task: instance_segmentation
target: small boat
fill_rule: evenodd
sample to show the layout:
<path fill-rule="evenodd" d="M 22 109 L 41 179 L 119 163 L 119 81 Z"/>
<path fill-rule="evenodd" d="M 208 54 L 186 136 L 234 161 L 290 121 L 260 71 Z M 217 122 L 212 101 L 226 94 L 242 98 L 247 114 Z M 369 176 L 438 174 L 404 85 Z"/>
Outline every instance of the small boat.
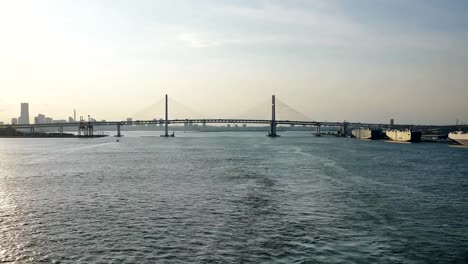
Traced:
<path fill-rule="evenodd" d="M 450 139 L 462 145 L 468 145 L 468 133 L 467 133 L 460 131 L 456 131 L 448 134 L 449 139 Z"/>

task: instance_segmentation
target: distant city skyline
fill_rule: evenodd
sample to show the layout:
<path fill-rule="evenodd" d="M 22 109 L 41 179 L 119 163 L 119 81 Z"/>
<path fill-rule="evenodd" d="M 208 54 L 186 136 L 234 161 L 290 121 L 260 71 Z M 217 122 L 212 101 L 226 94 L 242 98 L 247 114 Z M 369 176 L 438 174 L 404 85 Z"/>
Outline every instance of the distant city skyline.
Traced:
<path fill-rule="evenodd" d="M 175 100 L 205 116 L 230 118 L 264 102 L 273 94 L 313 120 L 341 120 L 386 123 L 393 117 L 396 123 L 441 124 L 468 123 L 468 47 L 468 19 L 468 1 L 333 1 L 270 0 L 234 1 L 131 1 L 35 1 L 22 0 L 0 2 L 0 63 L 2 95 L 0 99 L 0 121 L 7 123 L 21 115 L 17 106 L 22 102 L 29 102 L 29 123 L 39 113 L 68 121 L 76 107 L 78 117 L 90 114 L 98 119 L 123 120 L 160 100 L 167 93 Z M 154 117 L 162 117 L 162 110 L 154 112 Z"/>

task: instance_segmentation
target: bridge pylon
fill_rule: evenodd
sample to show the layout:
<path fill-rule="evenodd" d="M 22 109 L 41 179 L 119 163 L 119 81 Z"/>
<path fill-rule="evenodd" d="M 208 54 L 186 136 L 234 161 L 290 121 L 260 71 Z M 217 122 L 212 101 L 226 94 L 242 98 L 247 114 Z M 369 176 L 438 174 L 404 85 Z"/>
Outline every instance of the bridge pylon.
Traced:
<path fill-rule="evenodd" d="M 161 135 L 161 137 L 174 137 L 174 133 L 173 133 L 170 135 L 169 136 L 168 129 L 168 123 L 169 125 L 168 116 L 168 96 L 166 93 L 165 98 L 165 119 L 164 123 L 165 127 L 165 131 L 164 135 Z"/>
<path fill-rule="evenodd" d="M 267 136 L 270 137 L 279 137 L 279 136 L 276 132 L 276 127 L 277 125 L 276 120 L 275 103 L 275 95 L 272 95 L 272 119 L 270 125 L 270 130 Z"/>

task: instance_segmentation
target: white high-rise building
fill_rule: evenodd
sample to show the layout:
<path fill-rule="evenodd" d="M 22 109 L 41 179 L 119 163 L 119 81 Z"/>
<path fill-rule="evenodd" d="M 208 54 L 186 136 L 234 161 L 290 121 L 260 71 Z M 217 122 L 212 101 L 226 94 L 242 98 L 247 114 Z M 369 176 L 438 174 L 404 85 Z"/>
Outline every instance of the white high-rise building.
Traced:
<path fill-rule="evenodd" d="M 19 118 L 18 119 L 18 124 L 28 124 L 30 123 L 29 118 L 29 104 L 27 103 L 21 103 L 21 114 Z"/>

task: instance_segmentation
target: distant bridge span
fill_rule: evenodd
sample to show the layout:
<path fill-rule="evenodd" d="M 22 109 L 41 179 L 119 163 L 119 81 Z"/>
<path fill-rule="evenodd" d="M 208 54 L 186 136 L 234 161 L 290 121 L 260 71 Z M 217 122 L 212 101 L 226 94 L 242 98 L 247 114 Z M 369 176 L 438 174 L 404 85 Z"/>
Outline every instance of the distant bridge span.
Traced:
<path fill-rule="evenodd" d="M 33 124 L 0 125 L 0 129 L 2 128 L 11 127 L 16 129 L 55 128 L 90 126 L 124 126 L 141 125 L 162 124 L 166 124 L 166 120 L 156 120 L 151 120 L 119 121 L 90 121 L 78 122 L 35 124 Z M 276 125 L 292 125 L 318 127 L 322 126 L 331 127 L 358 127 L 381 128 L 390 128 L 390 124 L 374 123 L 346 122 L 322 121 L 289 120 L 275 120 Z M 219 118 L 217 119 L 168 119 L 167 124 L 183 124 L 187 123 L 204 124 L 248 124 L 271 125 L 273 120 L 261 119 L 235 119 Z M 425 125 L 403 124 L 395 124 L 391 127 L 401 129 L 405 128 L 422 129 L 453 129 L 468 128 L 468 125 Z"/>
<path fill-rule="evenodd" d="M 271 111 L 272 115 L 272 119 L 224 119 L 220 118 L 214 119 L 168 119 L 168 97 L 166 94 L 165 99 L 165 119 L 161 119 L 128 121 L 86 121 L 81 117 L 79 122 L 55 123 L 0 125 L 0 129 L 10 127 L 17 129 L 30 129 L 31 133 L 34 133 L 34 129 L 38 128 L 58 128 L 59 132 L 63 133 L 63 127 L 78 127 L 79 135 L 83 132 L 87 135 L 92 135 L 95 126 L 116 126 L 117 132 L 117 136 L 121 136 L 120 130 L 122 126 L 161 124 L 165 125 L 165 132 L 164 136 L 168 138 L 168 128 L 169 124 L 183 124 L 187 123 L 210 124 L 260 124 L 269 125 L 270 129 L 268 136 L 277 137 L 276 130 L 277 125 L 302 126 L 311 126 L 316 128 L 316 133 L 320 135 L 320 127 L 324 126 L 333 127 L 340 127 L 343 134 L 347 134 L 348 127 L 357 127 L 380 128 L 386 129 L 391 128 L 395 128 L 400 129 L 409 128 L 429 131 L 437 129 L 442 130 L 448 130 L 467 129 L 468 125 L 454 126 L 420 125 L 396 124 L 392 125 L 388 124 L 349 122 L 312 121 L 296 120 L 276 120 L 275 95 L 272 96 L 272 106 Z"/>
<path fill-rule="evenodd" d="M 37 128 L 46 128 L 69 127 L 77 127 L 81 125 L 106 126 L 127 125 L 138 125 L 161 124 L 165 124 L 167 120 L 136 120 L 134 121 L 93 121 L 57 123 L 27 124 L 3 125 L 0 128 L 11 127 L 18 129 L 27 129 L 32 127 Z M 245 124 L 261 124 L 270 125 L 272 121 L 264 119 L 234 119 L 219 118 L 215 119 L 168 119 L 166 123 L 173 124 L 195 123 L 202 124 L 236 124 L 240 123 Z M 336 122 L 303 121 L 291 120 L 276 120 L 276 125 L 292 125 L 321 126 L 341 126 L 344 124 L 362 124 L 360 123 Z"/>

